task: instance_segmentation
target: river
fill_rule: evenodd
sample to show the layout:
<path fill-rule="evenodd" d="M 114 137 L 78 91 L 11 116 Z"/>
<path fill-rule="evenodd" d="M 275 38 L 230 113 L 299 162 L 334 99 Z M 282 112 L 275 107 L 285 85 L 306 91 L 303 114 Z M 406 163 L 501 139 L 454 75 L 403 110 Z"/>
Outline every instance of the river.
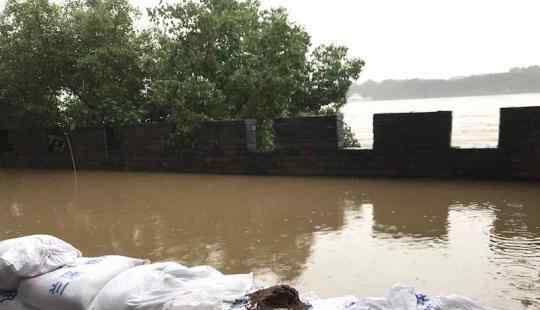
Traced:
<path fill-rule="evenodd" d="M 159 260 L 174 260 L 190 265 L 209 264 L 227 273 L 254 272 L 262 283 L 286 282 L 297 286 L 304 292 L 315 292 L 324 297 L 351 294 L 362 296 L 380 296 L 396 282 L 411 285 L 429 294 L 462 294 L 499 309 L 537 309 L 540 305 L 540 184 L 494 182 L 328 178 L 262 177 L 97 172 L 80 172 L 76 177 L 69 171 L 0 170 L 0 239 L 38 233 L 57 235 L 76 245 L 88 256 L 119 254 Z"/>
<path fill-rule="evenodd" d="M 447 111 L 453 111 L 452 138 L 452 146 L 460 148 L 496 148 L 498 143 L 499 108 L 506 107 L 540 106 L 540 93 L 523 94 L 467 97 L 438 98 L 382 101 L 363 101 L 353 98 L 349 98 L 349 102 L 342 111 L 346 122 L 350 125 L 360 143 L 362 148 L 371 149 L 373 144 L 373 114 L 378 113 Z"/>

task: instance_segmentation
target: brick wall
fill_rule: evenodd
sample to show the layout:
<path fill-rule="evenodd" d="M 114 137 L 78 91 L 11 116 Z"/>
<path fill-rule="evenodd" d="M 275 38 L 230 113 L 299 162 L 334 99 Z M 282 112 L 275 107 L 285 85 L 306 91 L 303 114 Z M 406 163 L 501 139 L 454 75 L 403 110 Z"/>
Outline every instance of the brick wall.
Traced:
<path fill-rule="evenodd" d="M 114 136 L 120 141 L 122 151 L 126 159 L 131 160 L 158 160 L 165 155 L 165 151 L 167 144 L 175 129 L 173 124 L 160 124 L 158 125 L 149 125 L 142 127 L 132 127 L 122 128 L 114 131 Z"/>
<path fill-rule="evenodd" d="M 540 107 L 527 107 L 523 108 L 505 108 L 501 109 L 500 117 L 499 148 L 505 152 L 509 153 L 530 154 L 540 154 Z"/>
<path fill-rule="evenodd" d="M 17 167 L 40 168 L 58 168 L 63 166 L 63 162 L 69 158 L 69 154 L 65 137 L 62 133 L 55 130 L 40 130 L 30 129 L 28 130 L 23 130 L 9 131 L 7 138 L 8 152 L 4 152 L 1 156 L 2 165 L 9 167 L 13 166 Z"/>
<path fill-rule="evenodd" d="M 239 153 L 243 153 L 256 149 L 255 130 L 255 121 L 251 120 L 243 120 L 241 121 L 216 121 L 204 122 L 195 127 L 193 134 L 195 143 L 193 148 L 199 152 L 216 152 L 225 155 L 234 155 Z"/>
<path fill-rule="evenodd" d="M 375 150 L 342 149 L 342 121 L 340 117 L 307 117 L 295 119 L 278 119 L 274 123 L 276 150 L 272 152 L 256 153 L 256 124 L 253 120 L 204 122 L 195 127 L 193 132 L 194 140 L 192 147 L 170 150 L 167 145 L 175 125 L 168 124 L 110 129 L 79 129 L 70 134 L 77 163 L 80 168 L 112 168 L 116 169 L 230 174 L 361 176 L 412 177 L 456 177 L 502 179 L 508 178 L 523 179 L 540 179 L 540 108 L 516 108 L 501 110 L 500 149 L 455 149 L 450 147 L 452 116 L 451 112 L 382 114 L 374 116 Z M 0 140 L 1 144 L 10 146 L 10 151 L 0 154 L 0 167 L 18 167 L 71 168 L 71 162 L 64 135 L 54 131 L 8 131 L 7 142 Z"/>
<path fill-rule="evenodd" d="M 103 161 L 109 156 L 106 153 L 107 149 L 105 144 L 106 140 L 106 133 L 105 129 L 97 128 L 85 128 L 81 129 L 78 129 L 70 133 L 69 137 L 73 150 L 74 155 L 78 162 L 85 165 L 98 164 Z"/>
<path fill-rule="evenodd" d="M 9 131 L 7 130 L 0 130 L 0 154 L 5 153 L 3 152 L 8 152 L 12 150 L 12 146 L 9 142 Z"/>
<path fill-rule="evenodd" d="M 529 178 L 536 178 L 540 179 L 540 107 L 527 107 L 523 108 L 505 108 L 501 109 L 500 117 L 499 148 L 504 155 L 508 158 L 510 167 L 507 168 L 512 177 Z"/>
<path fill-rule="evenodd" d="M 452 120 L 452 112 L 431 112 L 429 113 L 410 113 L 378 114 L 374 115 L 373 125 L 374 139 L 374 150 L 379 153 L 386 153 L 390 154 L 394 153 L 419 152 L 425 151 L 432 152 L 448 152 L 451 144 Z"/>
<path fill-rule="evenodd" d="M 281 150 L 292 150 L 296 149 L 318 151 L 331 150 L 335 150 L 343 146 L 343 136 L 342 132 L 343 124 L 341 116 L 331 116 L 329 117 L 308 117 L 289 119 L 280 119 L 274 120 L 273 129 L 274 127 L 276 149 Z"/>

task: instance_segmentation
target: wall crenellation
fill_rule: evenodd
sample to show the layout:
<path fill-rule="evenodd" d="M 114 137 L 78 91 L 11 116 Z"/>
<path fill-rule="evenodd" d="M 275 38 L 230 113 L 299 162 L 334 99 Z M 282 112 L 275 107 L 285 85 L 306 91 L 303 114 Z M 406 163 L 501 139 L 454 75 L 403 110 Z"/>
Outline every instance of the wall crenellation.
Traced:
<path fill-rule="evenodd" d="M 374 150 L 343 149 L 343 121 L 340 116 L 308 117 L 289 119 L 278 119 L 273 122 L 276 148 L 273 152 L 257 153 L 256 122 L 251 120 L 201 122 L 194 128 L 192 147 L 171 151 L 170 142 L 175 130 L 174 124 L 162 124 L 117 128 L 82 128 L 69 133 L 78 168 L 85 168 L 163 171 L 231 174 L 302 175 L 415 177 L 452 177 L 540 179 L 540 107 L 501 108 L 499 147 L 495 149 L 459 149 L 451 147 L 452 113 L 448 111 L 417 113 L 375 114 L 374 119 Z M 0 167 L 49 168 L 71 168 L 71 159 L 65 135 L 57 130 L 26 130 L 22 131 L 0 130 Z"/>
<path fill-rule="evenodd" d="M 442 111 L 444 112 L 411 113 L 375 114 L 373 122 L 374 142 L 374 150 L 379 153 L 386 153 L 399 154 L 411 152 L 425 151 L 438 152 L 449 152 L 451 146 L 452 124 L 452 112 Z"/>

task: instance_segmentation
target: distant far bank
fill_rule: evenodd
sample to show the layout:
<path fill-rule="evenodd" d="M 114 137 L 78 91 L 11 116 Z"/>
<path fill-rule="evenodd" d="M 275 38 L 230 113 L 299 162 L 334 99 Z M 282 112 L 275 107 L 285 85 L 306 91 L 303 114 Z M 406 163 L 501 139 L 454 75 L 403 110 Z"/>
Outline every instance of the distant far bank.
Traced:
<path fill-rule="evenodd" d="M 350 97 L 361 97 L 369 100 L 386 100 L 457 97 L 495 95 L 529 93 L 540 93 L 540 66 L 532 66 L 523 68 L 512 68 L 507 72 L 451 78 L 446 80 L 442 79 L 421 79 L 399 80 L 386 80 L 381 82 L 369 81 L 362 84 L 353 84 L 350 89 L 348 95 Z"/>

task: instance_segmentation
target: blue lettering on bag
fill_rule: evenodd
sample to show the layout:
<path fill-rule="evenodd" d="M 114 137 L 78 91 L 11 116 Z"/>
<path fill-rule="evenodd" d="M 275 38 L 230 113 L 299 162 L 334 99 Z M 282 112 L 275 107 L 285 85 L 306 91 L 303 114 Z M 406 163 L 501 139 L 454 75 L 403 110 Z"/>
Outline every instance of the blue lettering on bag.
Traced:
<path fill-rule="evenodd" d="M 49 291 L 49 295 L 54 296 L 62 296 L 65 290 L 70 283 L 71 282 L 63 282 L 59 281 L 59 282 L 54 283 Z"/>

